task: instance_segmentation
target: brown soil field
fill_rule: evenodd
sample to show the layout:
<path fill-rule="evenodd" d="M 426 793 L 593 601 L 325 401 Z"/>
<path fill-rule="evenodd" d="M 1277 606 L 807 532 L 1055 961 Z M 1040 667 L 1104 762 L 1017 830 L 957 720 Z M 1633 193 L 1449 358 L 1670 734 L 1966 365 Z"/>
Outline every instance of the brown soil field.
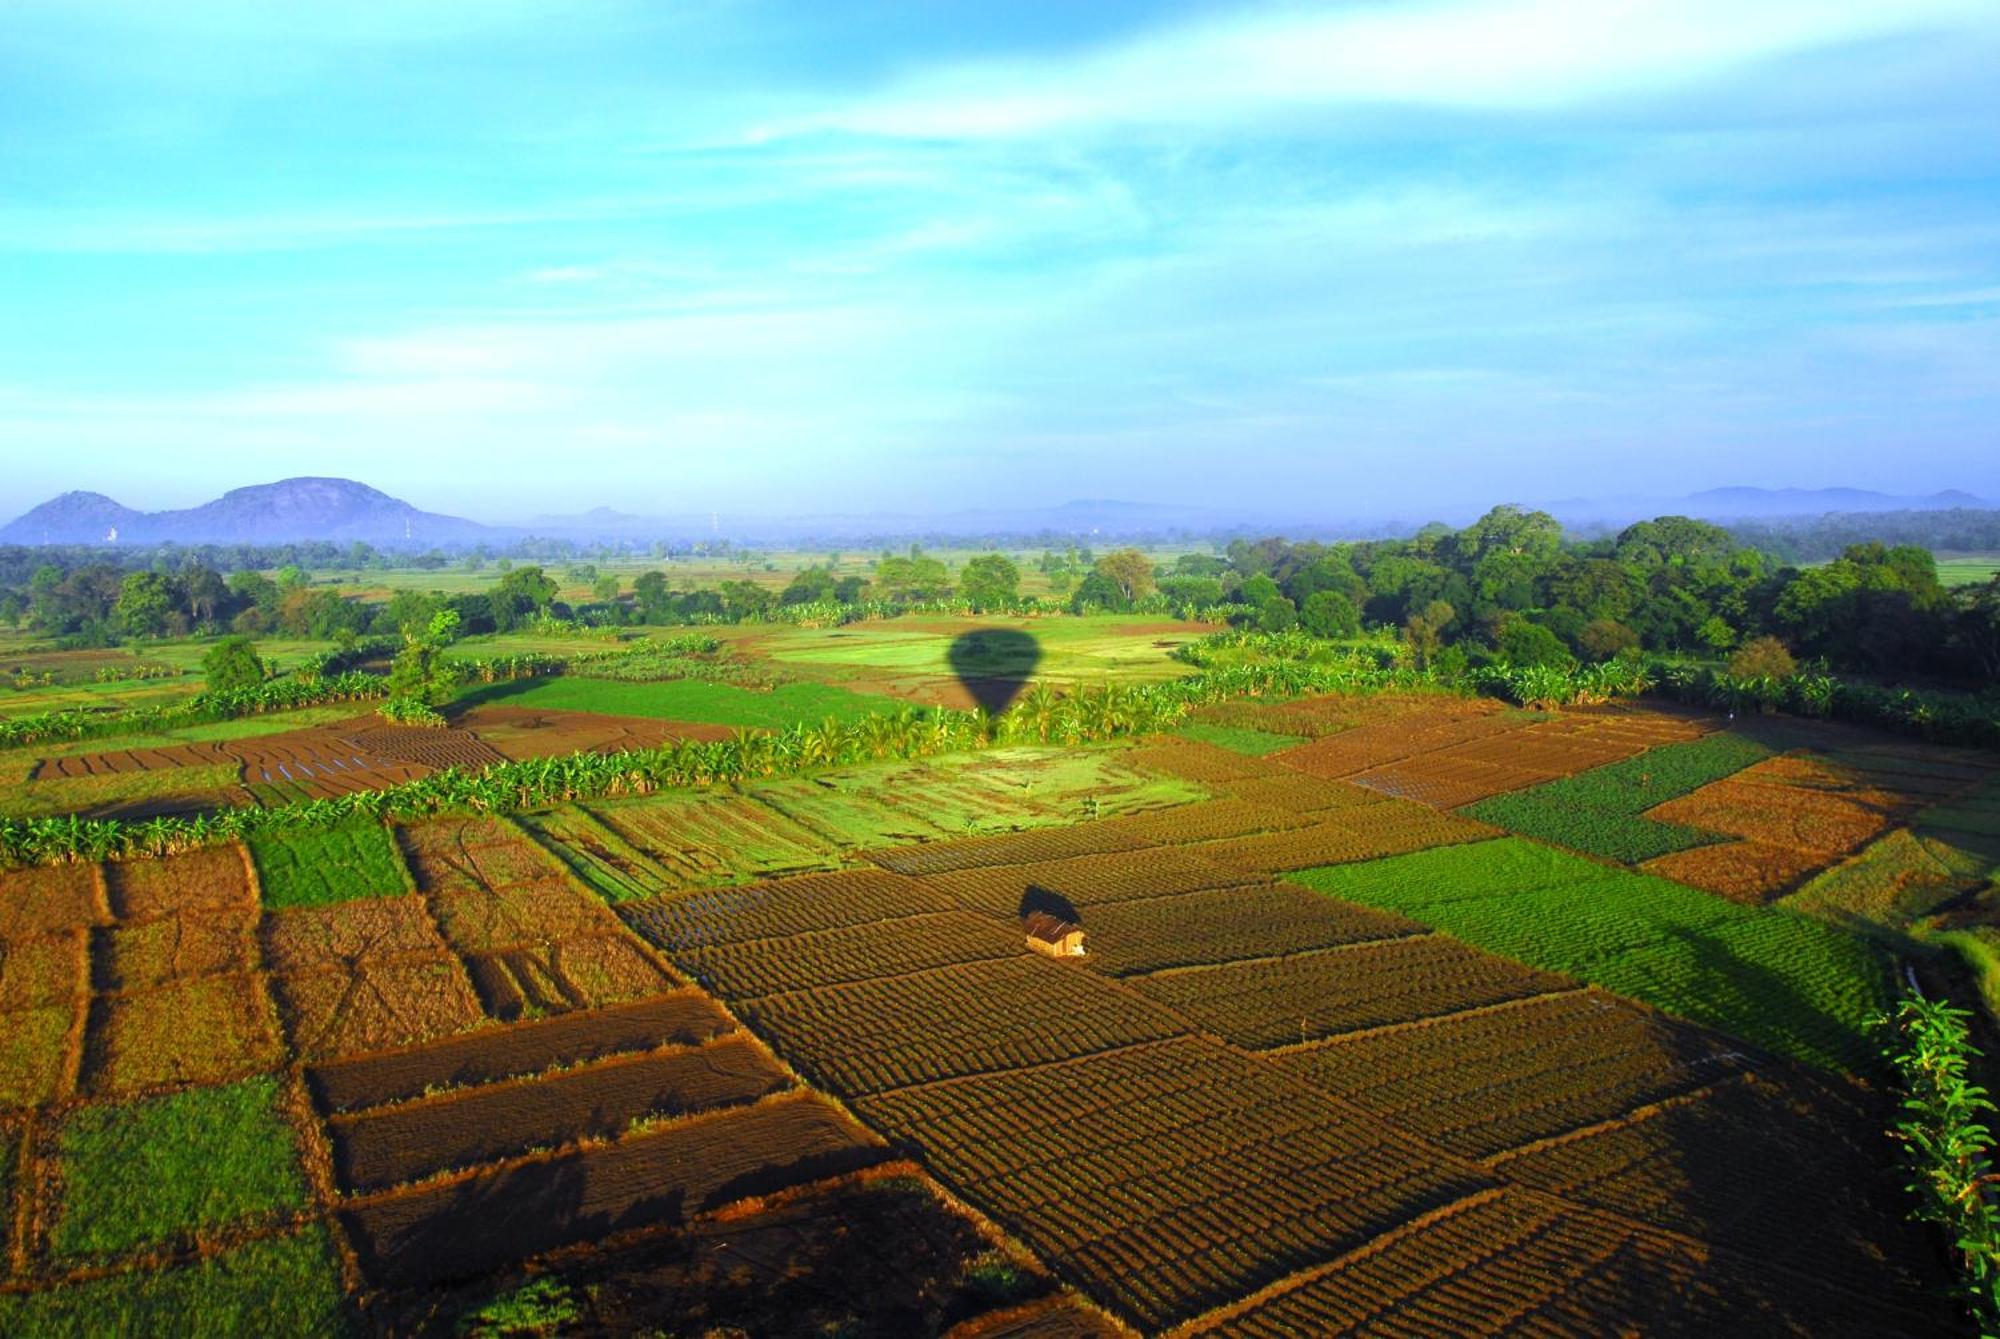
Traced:
<path fill-rule="evenodd" d="M 689 1049 L 617 1056 L 541 1079 L 485 1085 L 329 1121 L 335 1172 L 351 1194 L 389 1189 L 442 1171 L 498 1161 L 541 1147 L 620 1136 L 634 1120 L 669 1117 L 750 1103 L 790 1087 L 790 1080 L 755 1044 L 739 1034 Z"/>
<path fill-rule="evenodd" d="M 1647 872 L 1751 904 L 1765 904 L 1784 896 L 1830 863 L 1830 859 L 1789 848 L 1760 842 L 1738 841 L 1692 848 L 1645 862 L 1641 867 Z"/>
<path fill-rule="evenodd" d="M 108 863 L 104 869 L 112 909 L 121 920 L 137 920 L 186 913 L 256 915 L 258 897 L 251 878 L 248 855 L 241 846 L 234 842 L 159 858 Z"/>
<path fill-rule="evenodd" d="M 949 1339 L 1123 1339 L 1131 1332 L 1073 1296 L 1057 1296 L 971 1320 L 951 1329 Z"/>
<path fill-rule="evenodd" d="M 1488 1174 L 1440 1156 L 1250 1057 L 1199 1039 L 1182 1038 L 1087 1057 L 1073 1063 L 985 1074 L 859 1100 L 859 1114 L 894 1137 L 920 1143 L 949 1183 L 1000 1214 L 1044 1259 L 1149 1330 L 1165 1327 L 1375 1237 L 1416 1215 L 1493 1184 Z"/>
<path fill-rule="evenodd" d="M 0 939 L 0 1014 L 44 1007 L 86 995 L 90 989 L 89 936 L 85 930 L 72 930 L 45 935 Z"/>
<path fill-rule="evenodd" d="M 226 750 L 222 743 L 200 742 L 159 747 L 71 755 L 39 760 L 31 774 L 32 779 L 73 778 L 140 772 L 169 771 L 184 768 L 240 765 L 240 758 Z"/>
<path fill-rule="evenodd" d="M 111 918 L 98 867 L 89 863 L 75 863 L 0 871 L 0 940 L 106 924 Z"/>
<path fill-rule="evenodd" d="M 1837 1280 L 1881 1278 L 1925 1257 L 1922 1230 L 1901 1214 L 1900 1173 L 1892 1159 L 1881 1156 L 1881 1125 L 1851 1094 L 1793 1071 L 1772 1077 L 1750 1073 L 1566 1138 L 1526 1146 L 1488 1163 L 1524 1185 L 1747 1252 L 1765 1266 L 1791 1268 Z M 1921 1284 L 1917 1277 L 1901 1279 L 1912 1291 Z"/>
<path fill-rule="evenodd" d="M 766 997 L 743 1011 L 745 1024 L 772 1040 L 791 1063 L 847 1094 L 862 1094 L 1010 1066 L 1041 1064 L 1184 1032 L 1183 1022 L 1138 996 L 1118 991 L 1076 964 L 1025 954 L 940 970 Z"/>
<path fill-rule="evenodd" d="M 505 760 L 504 756 L 475 735 L 462 729 L 441 729 L 380 724 L 355 730 L 342 738 L 365 756 L 440 770 L 451 767 L 474 771 Z"/>
<path fill-rule="evenodd" d="M 402 1286 L 464 1277 L 578 1241 L 654 1224 L 681 1223 L 705 1209 L 878 1162 L 885 1152 L 875 1139 L 820 1099 L 805 1096 L 776 1098 L 741 1110 L 723 1111 L 598 1148 L 518 1164 L 468 1178 L 361 1202 L 339 1212 L 368 1275 L 379 1283 Z"/>
<path fill-rule="evenodd" d="M 303 1060 L 314 1062 L 370 1053 L 470 1031 L 489 1021 L 460 961 L 451 955 L 443 954 L 362 961 L 351 968 L 281 975 L 274 983 L 294 1049 Z"/>
<path fill-rule="evenodd" d="M 1571 987 L 1569 979 L 1524 967 L 1436 934 L 1402 937 L 1263 960 L 1167 971 L 1134 979 L 1136 989 L 1244 1048 L 1259 1049 L 1302 1043 L 1338 1033 L 1458 1011 Z"/>
<path fill-rule="evenodd" d="M 1204 742 L 1184 739 L 1171 739 L 1162 742 L 1133 748 L 1126 758 L 1135 767 L 1205 785 L 1288 775 L 1283 765 L 1245 755 Z"/>
<path fill-rule="evenodd" d="M 101 991 L 145 991 L 195 977 L 257 971 L 259 958 L 254 916 L 239 916 L 234 923 L 218 917 L 169 916 L 149 921 L 122 925 L 100 932 L 97 939 L 93 972 L 95 988 Z"/>
<path fill-rule="evenodd" d="M 735 1025 L 708 996 L 693 990 L 685 990 L 640 1003 L 502 1028 L 489 1028 L 436 1042 L 314 1066 L 308 1072 L 309 1082 L 322 1106 L 335 1113 L 412 1099 L 431 1089 L 491 1083 L 626 1052 L 650 1050 L 661 1045 L 696 1045 L 733 1030 Z"/>
<path fill-rule="evenodd" d="M 531 709 L 494 704 L 480 704 L 454 715 L 454 728 L 472 733 L 486 746 L 509 760 L 557 756 L 579 751 L 610 752 L 657 747 L 679 740 L 712 742 L 732 737 L 731 728 L 712 724 L 633 718 L 575 712 Z"/>
<path fill-rule="evenodd" d="M 1244 883 L 1251 877 L 1187 848 L 1165 847 L 1112 855 L 1091 855 L 1023 864 L 991 866 L 928 876 L 924 882 L 967 908 L 1002 917 L 1020 917 L 1030 889 L 1039 889 L 1081 908 L 1130 899 L 1158 897 Z"/>
<path fill-rule="evenodd" d="M 1521 1002 L 1348 1034 L 1279 1057 L 1280 1065 L 1316 1085 L 1430 1138 L 1462 1156 L 1478 1158 L 1620 1116 L 1640 1106 L 1706 1085 L 1747 1067 L 1751 1059 L 1721 1038 L 1592 989 L 1527 998 Z"/>
<path fill-rule="evenodd" d="M 283 1062 L 283 1048 L 262 978 L 254 973 L 181 980 L 155 990 L 96 997 L 91 1006 L 82 1082 L 93 1096 L 128 1096 L 152 1089 L 185 1084 L 217 1084 L 275 1068 Z"/>
<path fill-rule="evenodd" d="M 557 942 L 466 956 L 466 968 L 489 1014 L 504 1021 L 628 1001 L 664 992 L 676 985 L 620 929 L 616 934 L 574 937 Z"/>
<path fill-rule="evenodd" d="M 783 880 L 685 893 L 622 906 L 619 911 L 642 936 L 672 956 L 703 946 L 821 931 L 922 913 L 955 910 L 953 899 L 917 880 L 879 869 L 863 868 L 802 875 Z"/>
<path fill-rule="evenodd" d="M 817 986 L 832 985 L 1015 955 L 1026 951 L 1020 932 L 964 911 L 947 911 L 775 939 L 706 946 L 685 954 L 680 964 L 705 985 L 730 999 L 756 997 Z"/>
<path fill-rule="evenodd" d="M 350 970 L 358 965 L 409 956 L 441 956 L 447 952 L 422 895 L 410 894 L 398 897 L 351 899 L 328 906 L 286 909 L 266 915 L 263 924 L 264 956 L 272 971 L 281 976 L 336 969 Z"/>
<path fill-rule="evenodd" d="M 79 998 L 45 1006 L 0 1014 L 0 1109 L 39 1106 L 68 1096 L 73 1031 L 87 1004 Z"/>
<path fill-rule="evenodd" d="M 495 818 L 443 819 L 395 827 L 395 835 L 419 888 L 426 893 L 491 890 L 561 877 L 561 865 L 521 831 Z"/>
<path fill-rule="evenodd" d="M 1419 1222 L 1419 1226 L 1280 1284 L 1247 1306 L 1228 1308 L 1175 1334 L 1230 1339 L 1288 1339 L 1300 1335 L 1417 1333 L 1583 1335 L 1631 1333 L 1633 1316 L 1671 1318 L 1670 1327 L 1646 1332 L 1714 1335 L 1756 1333 L 1855 1337 L 1923 1334 L 1929 1317 L 1885 1307 L 1875 1300 L 1820 1288 L 1772 1289 L 1758 1261 L 1713 1251 L 1694 1242 L 1511 1188 L 1471 1196 Z"/>
<path fill-rule="evenodd" d="M 1429 722 L 1480 716 L 1503 710 L 1497 703 L 1485 699 L 1448 697 L 1432 693 L 1389 692 L 1354 695 L 1334 694 L 1276 703 L 1244 702 L 1224 703 L 1198 709 L 1194 719 L 1316 739 L 1355 728 L 1417 718 Z"/>
<path fill-rule="evenodd" d="M 1524 729 L 1531 722 L 1494 711 L 1442 720 L 1424 718 L 1421 723 L 1400 720 L 1358 727 L 1274 754 L 1272 758 L 1310 775 L 1336 779 L 1422 754 Z"/>
<path fill-rule="evenodd" d="M 1311 817 L 1377 803 L 1381 797 L 1372 791 L 1343 781 L 1331 781 L 1293 772 L 1280 775 L 1220 782 L 1214 788 L 1218 794 L 1253 804 Z"/>
<path fill-rule="evenodd" d="M 563 877 L 547 874 L 537 883 L 514 885 L 496 890 L 457 890 L 431 894 L 429 899 L 444 940 L 455 950 L 468 954 L 490 953 L 543 944 L 573 936 L 620 932 L 621 926 L 602 902 L 575 888 Z M 430 883 L 430 873 L 413 861 L 420 883 Z"/>
<path fill-rule="evenodd" d="M 1093 905 L 1083 919 L 1092 967 L 1115 976 L 1248 958 L 1272 957 L 1346 944 L 1424 933 L 1426 928 L 1401 916 L 1324 899 L 1301 900 L 1293 889 L 1266 884 L 1209 889 L 1192 893 Z"/>

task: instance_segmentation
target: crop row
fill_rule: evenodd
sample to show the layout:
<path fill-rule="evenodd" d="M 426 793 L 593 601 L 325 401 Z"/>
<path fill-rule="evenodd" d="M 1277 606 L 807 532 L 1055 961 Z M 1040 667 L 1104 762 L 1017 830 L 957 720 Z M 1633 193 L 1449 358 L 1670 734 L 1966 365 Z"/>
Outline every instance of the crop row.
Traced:
<path fill-rule="evenodd" d="M 1595 991 L 1550 995 L 1486 1012 L 1442 1018 L 1422 1025 L 1344 1038 L 1279 1057 L 1279 1063 L 1304 1078 L 1468 1157 L 1480 1157 L 1617 1116 L 1663 1097 L 1715 1081 L 1749 1063 L 1723 1040 Z"/>
<path fill-rule="evenodd" d="M 1179 1033 L 1185 1027 L 1171 1014 L 1070 965 L 1026 955 L 916 974 L 768 997 L 744 1008 L 745 1021 L 772 1038 L 789 1060 L 845 1094 L 865 1094 L 958 1075 L 1045 1063 Z"/>
<path fill-rule="evenodd" d="M 862 868 L 803 875 L 781 880 L 674 894 L 624 905 L 620 911 L 640 934 L 671 955 L 689 954 L 707 946 L 830 930 L 922 913 L 953 910 L 953 901 L 924 883 L 880 869 Z"/>
<path fill-rule="evenodd" d="M 1308 867 L 1358 861 L 1439 845 L 1465 842 L 1493 835 L 1493 830 L 1480 823 L 1413 803 L 1387 800 L 1379 804 L 1341 813 L 1307 827 L 1207 844 L 1198 848 L 1205 856 L 1244 870 L 1267 874 Z"/>
<path fill-rule="evenodd" d="M 1441 936 L 1404 937 L 1300 954 L 1273 961 L 1252 961 L 1157 974 L 1135 979 L 1137 989 L 1237 1044 L 1253 1049 L 1303 1043 L 1344 1032 L 1462 1010 L 1565 988 L 1567 979 L 1527 968 Z"/>
<path fill-rule="evenodd" d="M 787 938 L 711 946 L 683 952 L 677 961 L 685 970 L 726 997 L 737 999 L 839 984 L 1012 956 L 1026 951 L 1019 931 L 987 918 L 958 910 L 803 934 Z"/>
<path fill-rule="evenodd" d="M 1259 884 L 1208 889 L 1185 894 L 1109 903 L 1092 909 L 1086 920 L 1094 966 L 1116 975 L 1285 954 L 1417 933 L 1424 927 L 1400 915 L 1315 897 L 1285 885 Z"/>
<path fill-rule="evenodd" d="M 1022 1235 L 1039 1253 L 1147 1329 L 1165 1326 L 1356 1244 L 1484 1183 L 1477 1175 L 1442 1163 L 1380 1124 L 1329 1102 L 1267 1067 L 1208 1043 L 1184 1039 L 1053 1067 L 991 1075 L 861 1101 L 862 1115 L 921 1147 L 941 1172 Z"/>
<path fill-rule="evenodd" d="M 969 908 L 1004 917 L 1025 914 L 1034 898 L 1050 895 L 1080 909 L 1136 898 L 1151 898 L 1243 883 L 1247 876 L 1186 847 L 1167 846 L 1109 854 L 1094 854 L 1016 864 L 990 865 L 925 876 L 924 885 Z"/>

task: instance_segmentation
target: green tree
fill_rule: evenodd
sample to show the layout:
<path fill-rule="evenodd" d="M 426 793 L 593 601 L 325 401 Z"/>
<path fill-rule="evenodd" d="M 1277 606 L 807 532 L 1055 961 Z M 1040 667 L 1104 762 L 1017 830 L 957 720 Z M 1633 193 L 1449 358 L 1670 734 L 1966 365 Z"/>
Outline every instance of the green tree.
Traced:
<path fill-rule="evenodd" d="M 1605 661 L 1638 648 L 1641 643 L 1637 633 L 1622 623 L 1605 617 L 1587 623 L 1578 634 L 1577 643 L 1584 654 L 1597 661 Z"/>
<path fill-rule="evenodd" d="M 1522 617 L 1512 616 L 1502 620 L 1497 637 L 1497 648 L 1500 656 L 1508 665 L 1518 668 L 1541 666 L 1564 667 L 1574 663 L 1573 658 L 1560 639 L 1546 627 Z"/>
<path fill-rule="evenodd" d="M 1268 600 L 1257 607 L 1257 626 L 1260 631 L 1268 633 L 1280 633 L 1292 630 L 1298 623 L 1297 608 L 1289 598 L 1279 595 Z"/>
<path fill-rule="evenodd" d="M 1109 579 L 1118 585 L 1127 604 L 1137 601 L 1155 589 L 1154 567 L 1150 559 L 1141 551 L 1135 548 L 1124 548 L 1105 555 L 1095 563 L 1093 570 Z"/>
<path fill-rule="evenodd" d="M 1775 637 L 1763 636 L 1747 642 L 1729 658 L 1729 673 L 1739 678 L 1789 679 L 1797 674 L 1796 662 L 1787 647 Z"/>
<path fill-rule="evenodd" d="M 980 610 L 1004 607 L 1018 599 L 1020 572 L 1017 566 L 1004 555 L 996 552 L 977 556 L 969 560 L 961 573 L 959 585 L 961 595 Z"/>
<path fill-rule="evenodd" d="M 202 661 L 206 690 L 212 692 L 229 692 L 256 688 L 266 676 L 266 669 L 250 637 L 232 634 L 217 641 L 205 654 Z"/>
<path fill-rule="evenodd" d="M 1299 621 L 1306 632 L 1320 638 L 1342 638 L 1354 636 L 1360 629 L 1360 613 L 1351 597 L 1337 589 L 1320 589 L 1307 597 L 1300 612 Z"/>
<path fill-rule="evenodd" d="M 618 599 L 621 591 L 621 582 L 615 574 L 605 574 L 596 578 L 592 585 L 593 598 L 602 603 L 609 603 Z"/>
<path fill-rule="evenodd" d="M 459 626 L 459 616 L 455 610 L 446 609 L 436 613 L 424 629 L 405 632 L 405 645 L 393 662 L 387 684 L 390 700 L 435 707 L 449 700 L 457 685 L 457 675 L 444 653 L 456 638 Z"/>
<path fill-rule="evenodd" d="M 153 571 L 128 573 L 122 580 L 114 610 L 115 617 L 121 629 L 131 636 L 159 636 L 165 632 L 176 603 L 174 590 L 170 579 Z"/>

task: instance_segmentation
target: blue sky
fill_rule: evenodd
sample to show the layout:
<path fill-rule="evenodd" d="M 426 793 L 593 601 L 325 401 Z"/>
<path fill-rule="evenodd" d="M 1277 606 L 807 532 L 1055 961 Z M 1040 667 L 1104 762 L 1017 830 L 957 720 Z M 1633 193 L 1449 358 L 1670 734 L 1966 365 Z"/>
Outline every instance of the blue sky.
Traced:
<path fill-rule="evenodd" d="M 356 476 L 431 508 L 497 520 L 606 504 L 633 511 L 949 510 L 1106 497 L 1339 515 L 1610 494 L 1668 495 L 1726 483 L 2000 491 L 2000 0 L 1358 0 L 1340 5 L 542 0 L 310 5 L 0 0 L 0 512 L 79 486 L 143 507 L 197 503 L 226 487 L 307 472 Z"/>

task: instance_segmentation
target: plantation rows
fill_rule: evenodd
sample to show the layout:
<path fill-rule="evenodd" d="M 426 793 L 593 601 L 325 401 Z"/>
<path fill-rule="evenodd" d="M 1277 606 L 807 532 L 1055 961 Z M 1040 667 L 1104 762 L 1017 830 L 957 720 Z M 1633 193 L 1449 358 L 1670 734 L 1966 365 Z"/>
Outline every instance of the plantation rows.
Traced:
<path fill-rule="evenodd" d="M 1136 989 L 1241 1046 L 1260 1049 L 1296 1044 L 1339 1033 L 1457 1011 L 1566 988 L 1567 978 L 1525 968 L 1440 935 L 1421 935 L 1303 953 L 1273 961 L 1252 961 L 1157 973 L 1135 980 Z"/>
<path fill-rule="evenodd" d="M 1430 1138 L 1462 1156 L 1478 1158 L 1616 1117 L 1649 1103 L 1719 1081 L 1747 1067 L 1750 1059 L 1724 1040 L 1592 990 L 1538 996 L 1492 1008 L 1336 1037 L 1324 1044 L 1287 1053 L 1278 1062 L 1300 1077 Z"/>
<path fill-rule="evenodd" d="M 1205 1042 L 1183 1039 L 1053 1067 L 1013 1071 L 862 1100 L 859 1112 L 897 1137 L 920 1141 L 947 1178 L 1002 1215 L 1037 1251 L 1147 1327 L 1166 1325 L 1368 1239 L 1396 1223 L 1485 1184 L 1478 1173 L 1435 1160 L 1378 1124 L 1358 1119 L 1263 1066 Z"/>
<path fill-rule="evenodd" d="M 744 1007 L 745 1021 L 772 1040 L 793 1064 L 844 1093 L 861 1094 L 983 1071 L 1041 1064 L 1179 1033 L 1185 1028 L 1172 1014 L 1035 957 L 1019 956 L 906 976 L 768 997 Z"/>

